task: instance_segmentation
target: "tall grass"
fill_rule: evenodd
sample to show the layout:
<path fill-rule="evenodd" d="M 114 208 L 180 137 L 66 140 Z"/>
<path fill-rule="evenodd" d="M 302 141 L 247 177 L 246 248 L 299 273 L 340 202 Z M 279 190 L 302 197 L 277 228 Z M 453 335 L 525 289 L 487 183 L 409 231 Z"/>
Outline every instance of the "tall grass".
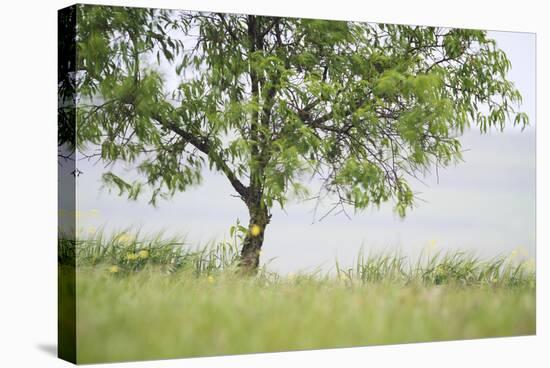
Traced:
<path fill-rule="evenodd" d="M 63 264 L 76 261 L 76 267 L 97 267 L 108 266 L 117 273 L 122 273 L 139 271 L 146 267 L 158 268 L 167 273 L 173 273 L 184 270 L 191 271 L 196 275 L 206 275 L 235 267 L 237 263 L 239 254 L 237 241 L 229 241 L 213 242 L 201 247 L 192 247 L 181 237 L 164 237 L 161 232 L 150 236 L 140 234 L 140 232 L 120 231 L 106 237 L 102 232 L 98 232 L 85 239 L 72 240 L 61 237 L 58 244 L 59 263 Z M 70 256 L 74 254 L 75 260 Z"/>
<path fill-rule="evenodd" d="M 300 278 L 240 277 L 235 273 L 222 272 L 216 275 L 193 277 L 178 273 L 167 276 L 146 268 L 140 271 L 114 277 L 100 269 L 88 268 L 78 272 L 77 281 L 77 351 L 79 363 L 251 353 L 373 345 L 535 334 L 535 290 L 524 286 L 509 288 L 484 286 L 463 287 L 450 284 L 431 285 L 411 284 L 404 286 L 394 283 L 351 284 L 334 279 L 310 279 L 307 274 Z"/>
<path fill-rule="evenodd" d="M 535 273 L 534 266 L 528 261 L 515 259 L 509 256 L 498 256 L 485 261 L 474 254 L 461 251 L 436 252 L 432 254 L 425 252 L 421 253 L 420 257 L 415 261 L 402 255 L 398 252 L 386 254 L 382 253 L 365 255 L 361 249 L 354 267 L 343 269 L 337 261 L 336 268 L 338 277 L 351 281 L 358 281 L 364 284 L 383 282 L 400 283 L 406 285 L 412 283 L 421 283 L 429 285 L 451 284 L 465 286 L 484 285 L 508 287 L 526 286 L 531 287 L 535 285 Z"/>
<path fill-rule="evenodd" d="M 239 249 L 242 239 L 237 231 L 230 231 L 231 238 L 209 243 L 201 247 L 192 247 L 181 237 L 166 237 L 161 233 L 153 235 L 143 235 L 138 231 L 122 231 L 106 236 L 100 231 L 85 239 L 71 240 L 61 237 L 59 241 L 59 264 L 74 262 L 81 268 L 91 267 L 102 268 L 106 271 L 120 275 L 149 268 L 157 269 L 167 274 L 183 272 L 199 277 L 236 270 L 239 258 Z M 360 250 L 354 265 L 350 267 L 344 267 L 336 260 L 334 272 L 318 270 L 314 272 L 297 274 L 291 277 L 294 281 L 334 279 L 352 284 L 394 283 L 404 285 L 415 283 L 427 285 L 451 284 L 461 286 L 485 285 L 507 287 L 535 287 L 535 268 L 528 262 L 507 256 L 500 256 L 485 260 L 471 253 L 455 251 L 428 253 L 424 251 L 416 261 L 397 252 L 387 253 L 370 253 L 366 255 Z M 260 277 L 275 281 L 283 279 L 279 275 L 267 271 L 265 265 L 259 272 Z"/>

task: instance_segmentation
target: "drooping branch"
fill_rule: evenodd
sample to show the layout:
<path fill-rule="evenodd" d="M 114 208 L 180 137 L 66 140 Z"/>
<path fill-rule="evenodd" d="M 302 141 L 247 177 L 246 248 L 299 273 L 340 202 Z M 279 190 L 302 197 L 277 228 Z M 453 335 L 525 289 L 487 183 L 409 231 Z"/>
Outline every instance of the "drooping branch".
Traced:
<path fill-rule="evenodd" d="M 176 134 L 205 154 L 214 162 L 216 166 L 227 178 L 233 187 L 245 201 L 249 195 L 249 188 L 243 184 L 227 164 L 221 155 L 213 149 L 207 139 L 188 132 L 183 129 L 174 123 L 165 121 L 163 118 L 158 115 L 154 117 L 160 124 Z"/>

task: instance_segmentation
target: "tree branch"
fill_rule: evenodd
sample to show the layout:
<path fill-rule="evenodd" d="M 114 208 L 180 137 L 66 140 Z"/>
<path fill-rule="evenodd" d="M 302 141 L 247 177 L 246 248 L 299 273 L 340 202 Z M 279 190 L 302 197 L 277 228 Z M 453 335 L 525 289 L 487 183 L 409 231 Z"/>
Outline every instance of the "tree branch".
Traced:
<path fill-rule="evenodd" d="M 167 128 L 179 136 L 205 154 L 215 163 L 217 168 L 224 173 L 224 174 L 230 182 L 233 187 L 245 201 L 249 194 L 248 187 L 243 184 L 227 164 L 221 155 L 213 149 L 205 138 L 197 136 L 184 130 L 180 127 L 173 123 L 164 121 L 161 116 L 155 116 L 154 119 L 158 121 L 163 126 Z"/>

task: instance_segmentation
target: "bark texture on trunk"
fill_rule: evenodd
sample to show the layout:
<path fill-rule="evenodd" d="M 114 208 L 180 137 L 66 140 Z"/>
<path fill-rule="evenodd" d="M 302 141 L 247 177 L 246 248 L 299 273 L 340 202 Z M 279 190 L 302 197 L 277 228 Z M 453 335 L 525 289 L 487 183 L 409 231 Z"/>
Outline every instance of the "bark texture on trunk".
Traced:
<path fill-rule="evenodd" d="M 258 204 L 254 206 L 249 206 L 250 219 L 249 221 L 248 232 L 246 236 L 242 247 L 239 266 L 244 273 L 254 274 L 258 269 L 261 249 L 264 239 L 264 235 L 265 229 L 269 222 L 270 218 L 267 210 Z"/>
<path fill-rule="evenodd" d="M 264 239 L 265 228 L 269 224 L 270 216 L 268 208 L 263 200 L 264 170 L 269 160 L 268 137 L 265 132 L 269 131 L 270 117 L 270 111 L 274 103 L 274 89 L 268 91 L 265 97 L 261 92 L 266 84 L 266 75 L 251 68 L 250 73 L 252 100 L 263 109 L 253 110 L 251 114 L 250 129 L 250 148 L 252 159 L 250 167 L 250 184 L 243 199 L 248 207 L 250 220 L 249 221 L 248 232 L 245 238 L 241 252 L 239 266 L 243 273 L 255 274 L 259 265 L 260 253 Z M 262 31 L 261 19 L 253 15 L 248 15 L 247 19 L 248 35 L 248 44 L 250 55 L 258 51 L 263 51 L 264 45 L 263 38 L 266 33 Z"/>

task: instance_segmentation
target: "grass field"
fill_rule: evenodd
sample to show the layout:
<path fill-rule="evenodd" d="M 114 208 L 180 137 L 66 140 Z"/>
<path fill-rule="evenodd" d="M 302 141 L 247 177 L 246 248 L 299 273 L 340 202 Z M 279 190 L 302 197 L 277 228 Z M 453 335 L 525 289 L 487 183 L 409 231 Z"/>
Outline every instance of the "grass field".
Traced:
<path fill-rule="evenodd" d="M 527 264 L 503 258 L 484 261 L 463 253 L 437 254 L 412 262 L 397 255 L 358 256 L 357 263 L 353 268 L 345 269 L 338 265 L 333 273 L 301 274 L 282 277 L 262 269 L 255 277 L 242 277 L 235 272 L 234 265 L 237 254 L 234 241 L 195 251 L 182 250 L 177 241 L 156 238 L 141 242 L 121 236 L 108 239 L 96 238 L 82 242 L 60 242 L 60 263 L 66 262 L 66 249 L 76 245 L 77 270 L 76 274 L 77 358 L 79 363 L 152 359 L 357 346 L 535 334 L 535 273 Z"/>

